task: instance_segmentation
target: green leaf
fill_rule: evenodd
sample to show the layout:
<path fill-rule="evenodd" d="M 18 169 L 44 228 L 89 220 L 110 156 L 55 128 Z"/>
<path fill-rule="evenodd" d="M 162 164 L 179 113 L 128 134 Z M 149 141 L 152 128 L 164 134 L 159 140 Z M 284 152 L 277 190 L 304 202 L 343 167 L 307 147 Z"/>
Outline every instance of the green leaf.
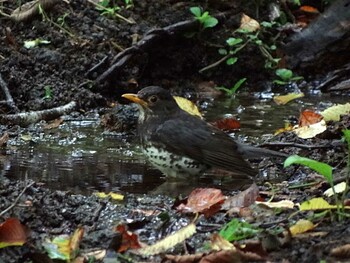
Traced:
<path fill-rule="evenodd" d="M 293 164 L 300 164 L 306 166 L 324 176 L 328 183 L 332 184 L 333 182 L 333 178 L 332 171 L 333 167 L 325 163 L 314 160 L 296 155 L 293 155 L 289 157 L 284 161 L 284 167 L 287 167 Z"/>
<path fill-rule="evenodd" d="M 227 39 L 226 42 L 230 47 L 231 45 L 231 47 L 240 43 L 243 41 L 241 38 L 235 38 L 231 37 Z"/>
<path fill-rule="evenodd" d="M 232 95 L 233 94 L 237 92 L 237 91 L 241 86 L 247 79 L 248 78 L 243 78 L 239 80 L 238 80 L 232 88 L 230 90 Z"/>
<path fill-rule="evenodd" d="M 218 51 L 219 54 L 222 55 L 227 55 L 228 53 L 226 49 L 220 48 Z"/>
<path fill-rule="evenodd" d="M 220 230 L 219 235 L 225 239 L 231 242 L 232 241 L 242 240 L 243 239 L 255 236 L 256 234 L 260 232 L 260 229 L 257 229 L 248 223 L 239 221 L 238 219 L 233 219 L 228 223 Z"/>
<path fill-rule="evenodd" d="M 227 65 L 232 65 L 236 63 L 238 59 L 237 57 L 234 57 L 227 59 L 226 62 Z"/>
<path fill-rule="evenodd" d="M 292 71 L 288 69 L 283 68 L 281 69 L 277 69 L 275 73 L 275 74 L 283 80 L 285 81 L 289 81 L 292 77 L 293 76 L 293 72 Z"/>
<path fill-rule="evenodd" d="M 209 17 L 206 18 L 203 22 L 203 27 L 206 28 L 211 28 L 217 25 L 218 24 L 218 20 L 214 17 L 209 16 Z"/>
<path fill-rule="evenodd" d="M 348 145 L 350 146 L 350 130 L 349 129 L 346 129 L 342 130 L 342 131 L 344 135 L 344 137 Z"/>
<path fill-rule="evenodd" d="M 191 7 L 190 10 L 191 13 L 197 18 L 201 17 L 202 13 L 202 11 L 200 7 Z"/>

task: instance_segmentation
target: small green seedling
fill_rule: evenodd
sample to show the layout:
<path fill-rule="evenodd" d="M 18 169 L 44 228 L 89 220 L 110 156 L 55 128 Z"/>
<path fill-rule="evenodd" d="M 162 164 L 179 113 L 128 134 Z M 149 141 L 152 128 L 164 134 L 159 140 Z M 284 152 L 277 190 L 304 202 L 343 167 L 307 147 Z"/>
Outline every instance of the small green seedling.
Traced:
<path fill-rule="evenodd" d="M 214 17 L 210 15 L 208 11 L 203 12 L 201 8 L 199 7 L 191 7 L 190 10 L 191 12 L 194 16 L 200 23 L 203 29 L 215 27 L 218 23 L 218 20 Z"/>
<path fill-rule="evenodd" d="M 241 78 L 243 79 L 238 80 L 233 87 L 229 89 L 222 86 L 220 87 L 216 87 L 216 89 L 220 90 L 225 92 L 227 96 L 233 96 L 242 85 L 247 79 L 245 78 Z"/>
<path fill-rule="evenodd" d="M 261 230 L 246 222 L 240 221 L 239 220 L 235 218 L 228 223 L 220 230 L 219 235 L 225 239 L 231 242 L 232 241 L 236 241 L 244 239 L 255 236 L 256 235 L 261 232 Z"/>
<path fill-rule="evenodd" d="M 304 78 L 300 76 L 295 76 L 292 71 L 288 69 L 283 68 L 281 69 L 277 69 L 275 72 L 275 74 L 281 79 L 275 80 L 272 82 L 278 85 L 285 85 L 289 83 L 294 81 L 301 80 Z"/>
<path fill-rule="evenodd" d="M 51 87 L 52 86 L 45 86 L 44 89 L 44 93 L 45 91 L 43 99 L 46 100 L 51 100 L 53 97 L 53 93 Z"/>
<path fill-rule="evenodd" d="M 110 0 L 102 0 L 99 2 L 99 6 L 96 7 L 96 9 L 100 11 L 102 15 L 104 15 L 110 17 L 114 17 L 117 12 L 121 9 L 118 5 L 110 6 Z"/>

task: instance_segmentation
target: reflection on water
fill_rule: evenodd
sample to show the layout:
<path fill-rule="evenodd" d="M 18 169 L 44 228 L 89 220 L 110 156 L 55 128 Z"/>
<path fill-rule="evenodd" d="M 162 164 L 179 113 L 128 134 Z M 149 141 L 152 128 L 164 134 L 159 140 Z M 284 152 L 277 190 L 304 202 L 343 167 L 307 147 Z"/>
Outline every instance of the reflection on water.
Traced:
<path fill-rule="evenodd" d="M 56 130 L 29 133 L 32 138 L 24 143 L 9 142 L 7 154 L 3 154 L 0 159 L 2 174 L 9 178 L 18 179 L 30 178 L 42 183 L 49 188 L 61 190 L 70 190 L 75 193 L 83 193 L 88 194 L 93 191 L 116 192 L 146 193 L 151 191 L 156 192 L 161 189 L 167 193 L 177 191 L 164 188 L 164 180 L 160 172 L 147 166 L 137 144 L 137 138 L 118 135 L 104 135 L 97 121 L 83 122 L 67 121 Z M 220 118 L 225 114 L 232 114 L 239 117 L 242 128 L 238 135 L 253 137 L 259 137 L 265 134 L 271 134 L 277 129 L 284 126 L 284 120 L 290 116 L 298 116 L 301 109 L 318 107 L 321 100 L 320 97 L 303 98 L 283 106 L 278 106 L 270 100 L 255 99 L 250 95 L 240 96 L 235 99 L 218 102 L 207 110 L 205 116 L 209 121 Z M 222 181 L 210 180 L 205 178 L 200 182 L 200 186 L 220 185 Z M 333 98 L 322 96 L 322 103 L 329 101 L 341 103 L 338 96 L 336 102 Z M 179 190 L 184 190 L 182 185 Z"/>

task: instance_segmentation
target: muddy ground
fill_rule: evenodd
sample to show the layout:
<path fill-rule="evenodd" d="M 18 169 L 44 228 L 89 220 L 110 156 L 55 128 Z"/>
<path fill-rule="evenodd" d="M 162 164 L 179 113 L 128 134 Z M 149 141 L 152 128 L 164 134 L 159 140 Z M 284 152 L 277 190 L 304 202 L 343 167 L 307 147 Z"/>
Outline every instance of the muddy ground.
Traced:
<path fill-rule="evenodd" d="M 1 109 L 3 113 L 14 113 L 22 111 L 50 109 L 74 101 L 79 104 L 70 116 L 83 119 L 90 112 L 101 114 L 108 112 L 115 103 L 126 103 L 119 98 L 125 92 L 132 92 L 148 85 L 159 85 L 200 102 L 213 100 L 198 95 L 203 86 L 212 91 L 212 82 L 219 86 L 230 86 L 249 73 L 248 90 L 262 91 L 276 88 L 265 83 L 273 74 L 263 69 L 264 58 L 255 55 L 258 51 L 252 48 L 240 56 L 241 64 L 233 69 L 223 65 L 201 74 L 197 71 L 221 58 L 216 50 L 238 25 L 238 14 L 242 11 L 252 16 L 256 15 L 254 7 L 247 4 L 210 1 L 206 2 L 150 1 L 135 1 L 132 7 L 120 11 L 121 15 L 134 22 L 130 23 L 119 19 L 103 16 L 90 2 L 78 0 L 68 3 L 60 2 L 46 12 L 46 19 L 40 14 L 19 23 L 5 17 L 0 17 L 0 74 L 8 86 L 16 107 L 3 103 Z M 93 196 L 76 195 L 72 192 L 52 191 L 35 182 L 11 181 L 4 177 L 0 182 L 0 205 L 1 211 L 13 204 L 27 184 L 31 184 L 20 198 L 16 206 L 1 218 L 15 217 L 32 230 L 27 244 L 21 247 L 8 247 L 0 250 L 0 262 L 53 262 L 44 256 L 42 244 L 46 238 L 61 234 L 70 234 L 80 225 L 86 229 L 81 245 L 82 251 L 111 247 L 110 257 L 118 262 L 161 262 L 165 255 L 145 258 L 132 254 L 123 257 L 113 254 L 113 249 L 118 248 L 122 237 L 111 229 L 119 223 L 128 223 L 129 230 L 137 232 L 141 241 L 151 243 L 188 224 L 193 217 L 177 213 L 173 208 L 174 199 L 163 195 L 127 195 L 123 202 L 106 201 Z M 335 260 L 330 255 L 330 249 L 349 242 L 347 222 L 336 223 L 325 220 L 317 229 L 327 235 L 295 239 L 271 247 L 263 260 L 275 262 L 319 262 L 324 259 Z M 226 11 L 232 12 L 217 29 L 209 29 L 190 38 L 183 36 L 183 32 L 173 35 L 162 35 L 147 48 L 135 54 L 117 71 L 106 78 L 100 78 L 115 63 L 114 58 L 122 50 L 131 46 L 134 41 L 139 41 L 148 31 L 193 19 L 188 7 L 199 5 L 214 14 Z M 222 225 L 230 220 L 230 216 L 220 213 L 211 218 L 200 218 L 198 225 L 198 235 L 189 239 L 185 246 L 177 246 L 169 253 L 178 254 L 198 252 L 211 233 L 218 231 Z M 311 155 L 331 164 L 338 164 L 344 157 L 342 145 L 334 150 L 312 151 Z M 300 190 L 291 190 L 281 185 L 278 194 L 283 195 L 292 194 L 294 202 L 302 202 L 310 195 L 321 194 Z M 117 131 L 134 132 L 135 116 L 117 124 Z M 287 227 L 286 212 L 261 220 L 265 223 L 280 222 L 281 227 Z M 23 46 L 24 41 L 38 38 L 51 42 L 28 49 Z M 2 1 L 3 12 L 9 13 L 17 7 L 13 1 Z M 10 131 L 10 137 L 17 137 L 18 126 L 2 125 L 2 132 Z M 169 213 L 169 220 L 164 221 L 156 215 L 150 215 L 145 212 L 156 210 Z M 293 174 L 293 170 L 288 170 L 290 181 L 303 179 L 302 173 Z M 298 142 L 296 138 L 281 136 L 274 140 Z M 53 23 L 64 17 L 63 30 Z M 268 14 L 262 7 L 259 12 L 262 17 Z M 45 91 L 50 90 L 52 94 L 47 98 Z M 342 170 L 344 163 L 336 169 Z M 117 111 L 125 107 L 119 105 Z M 260 186 L 260 190 L 266 190 L 264 186 Z"/>

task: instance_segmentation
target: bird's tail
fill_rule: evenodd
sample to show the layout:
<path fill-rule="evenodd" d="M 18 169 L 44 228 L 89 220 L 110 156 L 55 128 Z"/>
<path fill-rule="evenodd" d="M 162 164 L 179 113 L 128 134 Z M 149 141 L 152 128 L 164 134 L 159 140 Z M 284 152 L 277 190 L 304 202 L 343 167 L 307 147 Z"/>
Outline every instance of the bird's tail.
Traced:
<path fill-rule="evenodd" d="M 244 158 L 249 159 L 259 158 L 266 157 L 273 157 L 286 158 L 290 155 L 284 153 L 272 150 L 260 148 L 244 144 L 238 143 L 238 148 L 241 152 L 244 157 Z"/>

